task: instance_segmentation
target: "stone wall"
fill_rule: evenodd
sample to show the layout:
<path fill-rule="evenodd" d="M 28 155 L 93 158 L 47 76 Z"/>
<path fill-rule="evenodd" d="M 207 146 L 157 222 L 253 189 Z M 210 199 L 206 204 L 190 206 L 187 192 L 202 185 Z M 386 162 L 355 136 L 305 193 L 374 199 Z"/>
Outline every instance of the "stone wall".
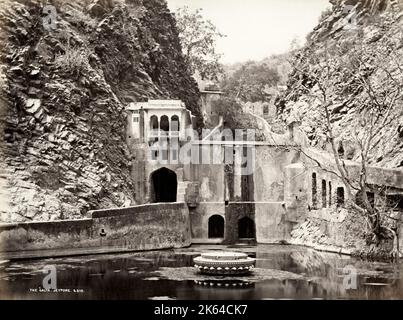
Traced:
<path fill-rule="evenodd" d="M 256 241 L 259 243 L 278 243 L 283 241 L 287 241 L 290 237 L 290 231 L 292 227 L 291 223 L 287 221 L 287 211 L 285 207 L 284 203 L 276 202 L 271 203 L 254 203 L 255 211 L 256 233 Z"/>
<path fill-rule="evenodd" d="M 208 242 L 208 222 L 210 217 L 214 215 L 218 215 L 222 216 L 225 221 L 225 205 L 223 201 L 221 202 L 200 202 L 196 209 L 190 210 L 191 232 L 192 242 L 199 243 L 203 243 Z M 226 220 L 224 226 L 228 223 Z M 225 239 L 225 232 L 224 237 Z"/>
<path fill-rule="evenodd" d="M 198 165 L 192 165 L 193 180 L 199 184 L 198 192 L 198 198 L 199 202 L 198 205 L 190 210 L 190 217 L 192 232 L 192 241 L 197 243 L 208 242 L 208 221 L 211 216 L 218 215 L 225 217 L 225 182 L 224 165 L 220 164 L 215 165 L 202 164 Z"/>
<path fill-rule="evenodd" d="M 116 209 L 91 211 L 92 218 L 88 219 L 6 224 L 0 225 L 0 238 L 1 248 L 0 257 L 11 258 L 23 258 L 85 254 L 107 252 L 117 252 L 162 249 L 177 247 L 182 247 L 190 245 L 190 228 L 188 207 L 183 203 L 167 204 L 156 204 Z"/>
<path fill-rule="evenodd" d="M 298 245 L 309 246 L 319 250 L 335 252 L 340 252 L 346 254 L 363 255 L 375 257 L 385 257 L 392 251 L 392 242 L 387 240 L 376 246 L 366 244 L 366 222 L 364 218 L 348 209 L 347 202 L 348 195 L 344 190 L 344 202 L 341 202 L 338 196 L 338 188 L 345 190 L 345 186 L 339 177 L 333 173 L 319 168 L 314 162 L 306 161 L 304 165 L 293 164 L 286 169 L 286 193 L 287 213 L 290 217 L 295 213 L 297 218 L 291 223 L 292 227 L 291 236 L 288 242 Z M 396 188 L 395 192 L 401 192 L 401 170 L 384 169 L 369 166 L 368 171 L 369 175 L 368 179 L 371 184 L 377 184 Z M 347 167 L 351 176 L 358 175 L 352 162 L 348 162 Z M 316 202 L 314 198 L 313 173 L 316 177 Z M 299 190 L 305 190 L 304 198 L 297 194 Z M 298 179 L 292 184 L 290 178 L 299 175 Z M 379 196 L 375 195 L 374 201 L 376 206 Z M 401 248 L 403 240 L 399 239 Z M 401 235 L 403 230 L 401 225 Z"/>
<path fill-rule="evenodd" d="M 273 146 L 256 146 L 256 166 L 254 174 L 255 188 L 254 192 L 255 201 L 284 201 L 284 172 L 286 166 L 296 162 L 299 160 L 298 152 L 291 150 L 291 151 Z"/>
<path fill-rule="evenodd" d="M 224 242 L 229 243 L 237 243 L 239 236 L 238 221 L 246 216 L 255 222 L 256 238 L 258 242 L 278 242 L 289 239 L 293 223 L 305 213 L 306 207 L 306 196 L 304 185 L 306 180 L 305 175 L 298 175 L 302 169 L 300 165 L 293 169 L 287 167 L 299 161 L 298 152 L 279 147 L 268 145 L 257 145 L 253 151 L 255 157 L 254 170 L 251 175 L 241 175 L 241 162 L 237 162 L 233 165 L 195 165 L 193 169 L 193 180 L 199 182 L 199 195 L 200 203 L 190 211 L 192 234 L 192 241 L 199 242 L 211 242 L 208 238 L 208 221 L 211 216 L 216 214 L 224 217 L 225 223 Z M 242 154 L 242 147 L 235 147 L 237 158 Z M 296 194 L 302 199 L 297 203 L 293 200 Z"/>
<path fill-rule="evenodd" d="M 255 202 L 235 202 L 233 203 L 229 203 L 226 207 L 225 222 L 226 220 L 225 231 L 226 235 L 225 239 L 226 243 L 231 244 L 236 242 L 239 238 L 239 231 L 238 226 L 239 220 L 246 217 L 250 219 L 255 222 L 255 229 L 256 231 L 255 210 Z"/>
<path fill-rule="evenodd" d="M 284 179 L 284 200 L 286 205 L 287 213 L 287 221 L 294 222 L 298 221 L 305 216 L 308 208 L 308 191 L 309 193 L 306 168 L 303 163 L 295 163 L 290 165 L 285 168 Z"/>
<path fill-rule="evenodd" d="M 198 181 L 200 186 L 199 191 L 200 202 L 220 202 L 224 203 L 225 197 L 225 188 L 224 165 L 220 164 L 202 164 L 200 165 L 194 165 L 194 175 L 195 173 L 194 181 Z"/>
<path fill-rule="evenodd" d="M 352 254 L 366 247 L 363 227 L 365 224 L 363 217 L 351 214 L 345 209 L 334 206 L 330 208 L 310 211 L 304 220 L 299 223 L 291 232 L 291 238 L 289 242 L 293 244 L 307 246 L 320 250 L 332 252 L 339 252 L 345 254 Z"/>

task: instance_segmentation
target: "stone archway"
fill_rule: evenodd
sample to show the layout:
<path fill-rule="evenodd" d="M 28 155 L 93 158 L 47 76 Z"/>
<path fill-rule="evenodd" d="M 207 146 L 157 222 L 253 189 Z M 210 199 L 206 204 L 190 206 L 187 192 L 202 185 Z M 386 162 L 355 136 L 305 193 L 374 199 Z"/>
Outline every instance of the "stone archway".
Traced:
<path fill-rule="evenodd" d="M 208 238 L 224 238 L 224 228 L 225 222 L 224 218 L 220 215 L 214 215 L 209 218 L 208 223 Z"/>
<path fill-rule="evenodd" d="M 255 223 L 251 218 L 247 217 L 244 217 L 238 220 L 238 238 L 241 239 L 255 239 Z"/>
<path fill-rule="evenodd" d="M 177 202 L 177 176 L 175 172 L 164 167 L 157 170 L 152 173 L 150 178 L 151 186 L 151 198 L 153 203 L 168 202 Z"/>

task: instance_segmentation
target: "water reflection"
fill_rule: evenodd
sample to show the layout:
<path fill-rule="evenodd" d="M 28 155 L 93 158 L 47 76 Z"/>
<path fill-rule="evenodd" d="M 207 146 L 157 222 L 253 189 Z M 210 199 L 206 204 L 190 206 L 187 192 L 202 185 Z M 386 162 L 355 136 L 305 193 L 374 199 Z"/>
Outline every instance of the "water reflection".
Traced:
<path fill-rule="evenodd" d="M 0 262 L 0 298 L 18 299 L 157 299 L 161 297 L 179 299 L 390 299 L 403 299 L 403 265 L 363 261 L 340 255 L 320 252 L 305 248 L 290 246 L 280 246 L 260 245 L 256 247 L 240 247 L 230 249 L 245 252 L 257 259 L 256 268 L 281 270 L 303 275 L 303 279 L 272 279 L 254 282 L 242 280 L 236 281 L 202 279 L 196 281 L 184 278 L 179 281 L 162 279 L 157 272 L 160 268 L 179 268 L 192 266 L 192 261 L 201 251 L 226 248 L 222 246 L 194 246 L 190 248 L 177 250 L 127 254 L 92 256 L 9 262 Z M 42 281 L 46 275 L 42 271 L 46 265 L 55 265 L 57 272 L 57 287 L 60 292 L 42 292 Z M 346 266 L 353 266 L 357 271 L 357 289 L 347 289 L 344 283 Z"/>

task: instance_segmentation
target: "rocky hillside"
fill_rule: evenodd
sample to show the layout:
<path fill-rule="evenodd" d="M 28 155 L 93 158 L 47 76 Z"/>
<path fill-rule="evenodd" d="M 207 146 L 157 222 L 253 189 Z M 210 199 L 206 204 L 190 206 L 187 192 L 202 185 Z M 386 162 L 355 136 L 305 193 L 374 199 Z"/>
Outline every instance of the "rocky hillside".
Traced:
<path fill-rule="evenodd" d="M 347 159 L 359 160 L 360 154 L 355 137 L 364 137 L 365 114 L 373 104 L 378 104 L 380 109 L 393 105 L 390 111 L 392 121 L 375 129 L 376 136 L 369 155 L 371 164 L 387 167 L 403 168 L 403 99 L 401 89 L 403 85 L 403 20 L 402 15 L 403 1 L 397 0 L 332 0 L 332 9 L 324 13 L 319 24 L 308 37 L 307 45 L 295 56 L 292 71 L 289 78 L 287 91 L 277 105 L 283 120 L 296 119 L 302 121 L 302 128 L 314 146 L 324 149 L 328 148 L 326 133 L 323 127 L 324 117 L 319 105 L 323 104 L 316 75 L 320 74 L 330 112 L 330 117 L 334 131 L 341 142 L 341 149 Z M 324 71 L 325 67 L 330 70 L 328 74 Z"/>
<path fill-rule="evenodd" d="M 133 203 L 132 187 L 130 174 L 131 156 L 125 143 L 125 119 L 124 108 L 129 102 L 157 98 L 182 99 L 195 116 L 199 115 L 198 99 L 199 95 L 196 83 L 187 71 L 181 51 L 175 19 L 168 9 L 165 0 L 93 0 L 48 1 L 52 7 L 43 7 L 43 1 L 33 0 L 5 0 L 0 7 L 1 75 L 0 126 L 4 134 L 0 146 L 0 221 L 6 222 L 17 221 L 83 218 L 90 209 L 121 206 Z"/>

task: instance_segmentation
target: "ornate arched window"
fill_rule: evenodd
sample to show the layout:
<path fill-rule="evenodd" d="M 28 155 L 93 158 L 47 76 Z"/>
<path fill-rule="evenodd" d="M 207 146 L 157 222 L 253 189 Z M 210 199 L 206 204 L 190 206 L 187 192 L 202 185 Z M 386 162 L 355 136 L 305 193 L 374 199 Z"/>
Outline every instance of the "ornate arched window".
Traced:
<path fill-rule="evenodd" d="M 151 133 L 150 136 L 153 137 L 158 136 L 158 130 L 159 126 L 158 117 L 154 115 L 150 117 L 150 129 Z"/>
<path fill-rule="evenodd" d="M 175 132 L 179 132 L 180 130 L 180 126 L 179 117 L 176 115 L 175 115 L 171 117 L 171 131 Z"/>
<path fill-rule="evenodd" d="M 162 117 L 161 115 L 160 122 L 160 130 L 163 131 L 168 132 L 170 129 L 169 119 L 168 116 L 164 115 Z"/>

